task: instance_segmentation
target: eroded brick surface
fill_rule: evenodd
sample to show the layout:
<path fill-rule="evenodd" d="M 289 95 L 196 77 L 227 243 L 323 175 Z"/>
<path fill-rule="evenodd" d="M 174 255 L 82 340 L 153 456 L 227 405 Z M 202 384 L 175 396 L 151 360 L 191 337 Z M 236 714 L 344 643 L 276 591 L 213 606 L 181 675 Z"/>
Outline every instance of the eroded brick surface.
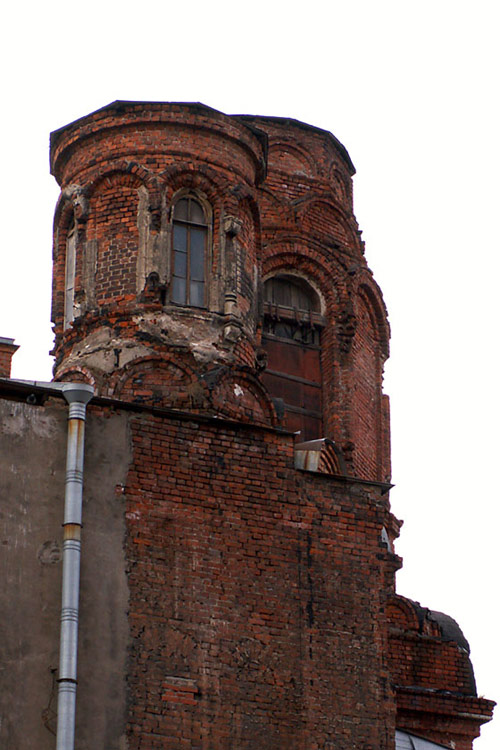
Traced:
<path fill-rule="evenodd" d="M 242 368 L 259 381 L 262 321 L 262 283 L 271 276 L 284 275 L 307 282 L 321 298 L 323 323 L 321 359 L 322 391 L 322 436 L 333 439 L 344 449 L 350 474 L 386 482 L 390 476 L 388 411 L 382 392 L 383 364 L 387 356 L 389 332 L 384 304 L 364 257 L 364 248 L 352 209 L 352 165 L 345 149 L 328 133 L 293 121 L 276 118 L 229 117 L 200 105 L 149 105 L 117 103 L 77 122 L 52 136 L 52 168 L 63 190 L 55 217 L 53 318 L 56 328 L 56 377 L 70 379 L 83 367 L 101 394 L 118 395 L 114 385 L 133 361 L 154 361 L 172 350 L 189 365 L 199 380 L 214 378 L 217 368 Z M 195 195 L 204 204 L 209 221 L 209 248 L 206 272 L 206 305 L 202 308 L 186 310 L 170 303 L 172 206 L 179 194 Z M 77 227 L 77 245 L 74 322 L 65 328 L 63 317 L 67 232 L 74 221 Z M 253 411 L 275 421 L 263 387 Z M 234 395 L 224 394 L 228 414 L 244 413 Z M 214 403 L 204 402 L 206 412 L 220 413 L 220 399 Z M 165 393 L 169 380 L 157 387 Z M 252 387 L 253 396 L 260 389 L 256 381 Z M 151 397 L 156 404 L 161 400 L 157 392 Z M 137 398 L 144 399 L 146 394 L 138 389 Z M 281 426 L 288 425 L 286 411 Z"/>
<path fill-rule="evenodd" d="M 55 215 L 53 320 L 55 325 L 56 379 L 88 381 L 106 400 L 88 407 L 107 413 L 126 410 L 132 454 L 123 493 L 126 503 L 125 557 L 129 594 L 129 629 L 127 732 L 131 750 L 176 749 L 393 750 L 395 726 L 461 750 L 468 750 L 494 705 L 476 697 L 468 653 L 434 620 L 395 594 L 395 572 L 401 564 L 392 545 L 401 525 L 390 513 L 388 497 L 390 474 L 389 403 L 382 391 L 383 366 L 389 352 L 389 326 L 381 294 L 369 268 L 352 206 L 353 166 L 344 147 L 329 133 L 290 119 L 228 116 L 199 104 L 115 103 L 52 134 L 51 167 L 63 191 Z M 203 306 L 176 305 L 172 300 L 173 220 L 175 202 L 186 195 L 198 202 L 206 219 L 207 237 Z M 318 461 L 330 474 L 295 469 L 293 433 L 308 406 L 334 461 Z M 279 324 L 287 345 L 288 389 L 314 393 L 314 404 L 281 404 L 267 387 L 284 372 L 264 378 L 268 359 L 279 369 L 280 362 L 265 349 Z M 263 285 L 274 277 L 301 290 L 310 307 L 279 310 L 279 303 L 264 303 Z M 77 231 L 73 321 L 64 321 L 68 235 Z M 293 372 L 294 346 L 308 347 L 317 346 L 313 389 L 306 365 Z"/>
<path fill-rule="evenodd" d="M 182 737 L 187 747 L 198 748 L 315 748 L 389 747 L 387 738 L 394 732 L 393 695 L 384 663 L 385 627 L 380 615 L 385 603 L 384 571 L 392 557 L 381 543 L 380 532 L 389 510 L 379 488 L 362 488 L 326 477 L 293 470 L 292 438 L 249 428 L 220 429 L 208 424 L 133 418 L 134 463 L 127 482 L 128 556 L 130 563 L 130 616 L 133 638 L 130 685 L 133 698 L 130 716 L 131 747 L 160 747 L 165 738 Z"/>

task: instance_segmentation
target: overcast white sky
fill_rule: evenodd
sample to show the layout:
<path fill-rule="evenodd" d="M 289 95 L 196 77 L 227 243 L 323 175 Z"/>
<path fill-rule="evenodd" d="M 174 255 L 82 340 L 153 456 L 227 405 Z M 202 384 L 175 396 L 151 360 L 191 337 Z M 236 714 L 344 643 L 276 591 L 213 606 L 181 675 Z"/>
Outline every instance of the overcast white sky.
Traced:
<path fill-rule="evenodd" d="M 471 644 L 479 694 L 500 700 L 499 611 L 499 554 L 498 427 L 500 420 L 498 389 L 498 319 L 500 127 L 498 98 L 500 5 L 495 1 L 361 0 L 299 3 L 255 0 L 251 3 L 115 1 L 76 3 L 50 1 L 12 4 L 3 12 L 0 50 L 3 85 L 1 128 L 2 158 L 2 257 L 0 279 L 0 336 L 14 337 L 22 349 L 14 357 L 13 377 L 50 380 L 50 330 L 51 223 L 59 188 L 49 174 L 48 153 L 49 132 L 116 99 L 180 101 L 199 101 L 228 113 L 250 113 L 292 117 L 332 131 L 346 146 L 359 173 L 355 176 L 355 211 L 366 242 L 367 259 L 384 293 L 392 328 L 392 357 L 387 367 L 386 388 L 392 399 L 393 510 L 405 523 L 398 546 L 405 567 L 398 575 L 399 592 L 457 618 Z M 475 744 L 475 750 L 499 750 L 500 714 Z"/>

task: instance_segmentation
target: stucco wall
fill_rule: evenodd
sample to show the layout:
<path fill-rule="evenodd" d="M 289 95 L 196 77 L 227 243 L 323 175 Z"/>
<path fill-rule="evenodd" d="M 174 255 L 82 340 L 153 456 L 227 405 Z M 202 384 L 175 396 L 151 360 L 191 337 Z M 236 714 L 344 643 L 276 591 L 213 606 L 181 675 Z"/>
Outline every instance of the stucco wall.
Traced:
<path fill-rule="evenodd" d="M 58 654 L 62 564 L 61 559 L 65 470 L 67 409 L 62 402 L 49 401 L 44 407 L 0 399 L 0 567 L 2 574 L 0 597 L 0 747 L 18 750 L 48 750 L 55 747 Z M 125 665 L 128 641 L 127 608 L 128 598 L 123 547 L 124 533 L 123 495 L 119 492 L 128 468 L 129 446 L 126 418 L 113 414 L 103 418 L 90 410 L 87 424 L 82 547 L 81 610 L 79 652 L 79 680 L 77 696 L 77 749 L 84 750 L 97 747 L 118 750 L 126 746 L 122 737 L 125 708 Z"/>

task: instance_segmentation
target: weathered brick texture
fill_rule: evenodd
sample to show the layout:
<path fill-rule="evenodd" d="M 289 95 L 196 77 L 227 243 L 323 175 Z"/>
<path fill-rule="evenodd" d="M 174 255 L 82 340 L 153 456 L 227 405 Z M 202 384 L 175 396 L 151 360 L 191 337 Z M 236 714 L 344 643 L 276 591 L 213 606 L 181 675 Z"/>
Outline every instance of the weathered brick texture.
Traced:
<path fill-rule="evenodd" d="M 15 345 L 13 339 L 5 338 L 0 338 L 0 377 L 10 377 L 11 371 L 11 364 L 13 356 L 19 347 Z"/>
<path fill-rule="evenodd" d="M 132 455 L 123 492 L 126 502 L 126 570 L 129 589 L 128 734 L 130 750 L 161 748 L 201 750 L 393 750 L 396 726 L 462 750 L 469 750 L 493 704 L 476 698 L 468 657 L 432 618 L 420 617 L 411 603 L 395 598 L 395 572 L 401 564 L 392 547 L 401 524 L 391 515 L 388 498 L 390 474 L 389 403 L 382 391 L 383 365 L 389 353 L 389 328 L 383 299 L 369 269 L 352 207 L 353 166 L 344 147 L 329 133 L 293 120 L 268 117 L 228 116 L 199 104 L 116 102 L 52 134 L 50 166 L 62 189 L 54 221 L 54 270 L 55 378 L 92 382 L 99 398 L 88 410 L 126 411 Z M 172 290 L 174 271 L 197 262 L 195 249 L 179 250 L 174 239 L 175 206 L 194 200 L 204 217 L 203 230 L 185 217 L 179 237 L 203 236 L 203 304 L 179 304 Z M 295 445 L 305 439 L 286 430 L 299 424 L 319 431 L 300 451 L 325 450 L 316 472 L 295 468 Z M 65 256 L 76 231 L 75 275 L 69 279 Z M 74 293 L 73 320 L 64 320 L 65 303 Z M 279 396 L 270 389 L 280 378 L 288 383 Z M 463 712 L 482 713 L 484 719 L 464 720 Z"/>
<path fill-rule="evenodd" d="M 397 697 L 397 727 L 459 750 L 470 750 L 472 738 L 478 735 L 482 717 L 490 716 L 494 703 L 477 695 L 473 671 L 469 656 L 469 646 L 455 621 L 439 612 L 432 612 L 418 604 L 402 597 L 396 596 L 389 599 L 387 609 L 389 629 L 388 646 L 389 668 Z"/>
<path fill-rule="evenodd" d="M 250 428 L 220 428 L 212 424 L 139 417 L 132 420 L 134 459 L 127 482 L 128 556 L 130 563 L 130 615 L 133 639 L 130 687 L 134 697 L 130 715 L 131 747 L 160 747 L 166 738 L 183 738 L 187 748 L 263 748 L 389 748 L 388 738 L 394 732 L 390 681 L 384 665 L 385 627 L 380 615 L 385 603 L 384 568 L 392 558 L 381 542 L 380 530 L 388 515 L 387 501 L 379 488 L 294 471 L 292 437 Z"/>
<path fill-rule="evenodd" d="M 191 356 L 191 367 L 201 379 L 220 366 L 246 368 L 258 381 L 263 279 L 284 274 L 306 281 L 321 297 L 326 326 L 322 338 L 322 433 L 344 447 L 350 474 L 386 482 L 390 477 L 388 409 L 383 407 L 382 370 L 387 353 L 389 332 L 383 300 L 364 259 L 363 246 L 352 210 L 352 176 L 354 169 L 345 149 L 329 133 L 289 120 L 273 118 L 228 117 L 201 105 L 177 105 L 116 103 L 52 134 L 52 170 L 63 188 L 55 219 L 53 319 L 56 327 L 56 377 L 71 377 L 75 366 L 88 368 L 89 376 L 102 394 L 116 395 L 112 382 L 117 370 L 149 356 L 154 360 L 173 347 L 185 358 Z M 170 303 L 172 201 L 186 192 L 199 198 L 211 216 L 206 274 L 206 307 L 188 311 Z M 78 228 L 74 322 L 64 330 L 63 318 L 67 229 L 73 215 Z M 259 411 L 272 413 L 263 391 Z M 150 273 L 156 274 L 157 287 L 147 286 Z M 228 414 L 239 408 L 226 397 Z M 207 402 L 204 407 L 213 413 L 220 410 Z"/>

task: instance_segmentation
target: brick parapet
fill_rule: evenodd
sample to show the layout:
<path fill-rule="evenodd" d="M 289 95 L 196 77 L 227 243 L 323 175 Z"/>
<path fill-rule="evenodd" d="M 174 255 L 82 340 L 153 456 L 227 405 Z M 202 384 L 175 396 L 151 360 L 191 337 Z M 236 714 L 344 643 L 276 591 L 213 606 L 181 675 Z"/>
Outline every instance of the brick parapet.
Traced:
<path fill-rule="evenodd" d="M 397 706 L 397 727 L 454 750 L 473 750 L 473 740 L 479 736 L 481 725 L 491 720 L 495 702 L 481 698 L 459 694 L 444 690 L 423 689 L 414 687 L 396 686 Z"/>
<path fill-rule="evenodd" d="M 389 671 L 397 694 L 397 727 L 459 750 L 471 750 L 473 739 L 479 735 L 481 724 L 490 720 L 495 703 L 478 697 L 470 657 L 468 644 L 455 621 L 441 613 L 433 612 L 410 600 L 400 596 L 393 596 L 387 600 L 388 634 L 387 650 Z"/>

